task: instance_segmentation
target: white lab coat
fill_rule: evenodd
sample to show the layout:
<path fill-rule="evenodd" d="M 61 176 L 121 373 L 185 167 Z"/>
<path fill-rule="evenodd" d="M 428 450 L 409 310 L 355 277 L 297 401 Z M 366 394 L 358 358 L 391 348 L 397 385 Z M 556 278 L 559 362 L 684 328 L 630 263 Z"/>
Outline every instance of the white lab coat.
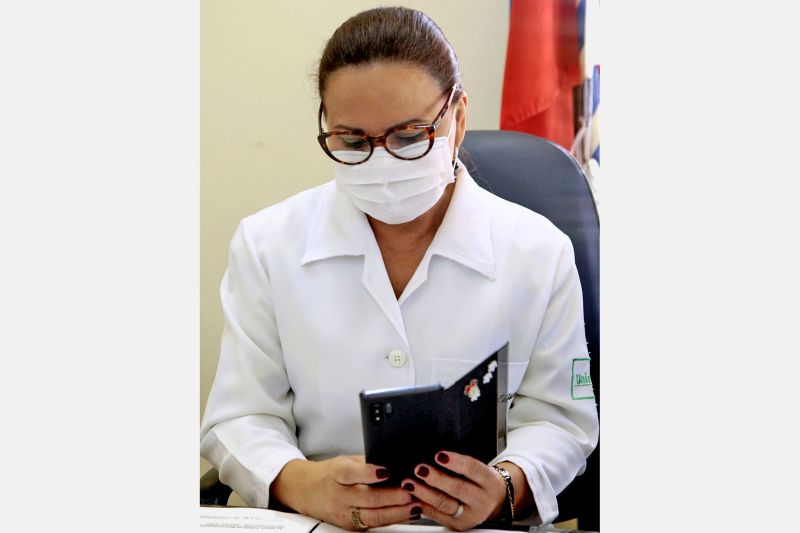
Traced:
<path fill-rule="evenodd" d="M 584 376 L 580 395 L 575 400 L 575 360 L 584 374 L 588 366 L 584 328 L 581 290 L 570 240 L 542 216 L 481 190 L 461 165 L 449 209 L 434 239 L 400 298 L 395 297 L 374 236 L 364 214 L 331 182 L 306 191 L 242 220 L 231 242 L 228 268 L 220 288 L 225 320 L 219 363 L 201 427 L 201 454 L 219 470 L 221 480 L 233 488 L 249 506 L 267 507 L 270 484 L 287 462 L 295 458 L 322 459 L 342 454 L 363 454 L 359 401 L 360 390 L 452 381 L 508 340 L 509 344 L 509 391 L 517 392 L 509 412 L 508 447 L 493 463 L 509 459 L 524 470 L 544 524 L 558 516 L 556 497 L 583 468 L 599 437 L 596 404 Z"/>

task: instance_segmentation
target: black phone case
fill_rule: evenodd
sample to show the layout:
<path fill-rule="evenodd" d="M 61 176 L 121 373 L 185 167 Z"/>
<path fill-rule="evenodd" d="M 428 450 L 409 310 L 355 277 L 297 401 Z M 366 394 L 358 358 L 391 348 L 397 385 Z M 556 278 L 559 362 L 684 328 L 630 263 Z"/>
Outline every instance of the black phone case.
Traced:
<path fill-rule="evenodd" d="M 360 397 L 366 462 L 387 468 L 391 477 L 376 485 L 398 486 L 404 478 L 414 478 L 413 470 L 420 462 L 436 466 L 434 458 L 437 451 L 448 450 L 468 455 L 487 463 L 505 449 L 507 436 L 507 344 L 481 362 L 446 389 L 440 384 L 362 391 Z M 496 365 L 494 371 L 489 368 L 493 361 Z"/>

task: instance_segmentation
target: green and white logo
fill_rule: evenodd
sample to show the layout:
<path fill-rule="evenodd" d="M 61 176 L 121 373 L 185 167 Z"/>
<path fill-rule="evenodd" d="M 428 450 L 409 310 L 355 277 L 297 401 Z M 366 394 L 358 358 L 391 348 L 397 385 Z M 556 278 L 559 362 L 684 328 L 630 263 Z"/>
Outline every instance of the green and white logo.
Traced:
<path fill-rule="evenodd" d="M 590 358 L 575 358 L 572 363 L 571 394 L 573 400 L 590 399 L 595 399 L 593 390 L 590 372 Z"/>

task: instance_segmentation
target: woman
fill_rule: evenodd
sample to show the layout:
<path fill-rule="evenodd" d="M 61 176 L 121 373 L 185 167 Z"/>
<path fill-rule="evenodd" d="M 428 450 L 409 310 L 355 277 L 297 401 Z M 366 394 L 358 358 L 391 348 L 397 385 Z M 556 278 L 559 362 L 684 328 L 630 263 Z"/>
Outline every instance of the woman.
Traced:
<path fill-rule="evenodd" d="M 465 530 L 484 522 L 535 513 L 535 520 L 548 523 L 558 515 L 555 496 L 580 472 L 598 439 L 597 411 L 592 397 L 574 400 L 569 390 L 576 360 L 588 368 L 580 288 L 570 240 L 541 216 L 498 198 L 478 187 L 456 157 L 466 129 L 467 98 L 454 52 L 437 25 L 421 12 L 403 8 L 381 8 L 362 12 L 342 24 L 327 43 L 318 68 L 320 145 L 333 162 L 334 180 L 243 219 L 232 240 L 228 267 L 221 288 L 225 325 L 217 375 L 206 408 L 201 434 L 201 453 L 220 471 L 220 478 L 252 506 L 284 506 L 344 528 L 358 530 L 417 519 L 423 514 L 455 530 Z M 436 455 L 436 464 L 422 464 L 398 487 L 372 487 L 389 475 L 384 467 L 364 462 L 358 394 L 360 390 L 446 381 L 459 375 L 509 341 L 509 391 L 515 393 L 509 413 L 508 447 L 488 465 L 446 449 Z"/>

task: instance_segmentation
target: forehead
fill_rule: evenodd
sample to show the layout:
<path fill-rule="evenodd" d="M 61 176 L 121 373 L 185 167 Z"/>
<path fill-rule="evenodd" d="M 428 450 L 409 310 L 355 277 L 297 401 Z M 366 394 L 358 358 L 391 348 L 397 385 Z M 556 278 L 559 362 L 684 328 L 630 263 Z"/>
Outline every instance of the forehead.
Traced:
<path fill-rule="evenodd" d="M 326 121 L 330 127 L 341 124 L 381 133 L 386 129 L 409 119 L 432 120 L 442 104 L 443 92 L 434 78 L 419 65 L 391 62 L 382 62 L 340 68 L 332 73 L 327 81 L 323 99 L 325 105 Z"/>

